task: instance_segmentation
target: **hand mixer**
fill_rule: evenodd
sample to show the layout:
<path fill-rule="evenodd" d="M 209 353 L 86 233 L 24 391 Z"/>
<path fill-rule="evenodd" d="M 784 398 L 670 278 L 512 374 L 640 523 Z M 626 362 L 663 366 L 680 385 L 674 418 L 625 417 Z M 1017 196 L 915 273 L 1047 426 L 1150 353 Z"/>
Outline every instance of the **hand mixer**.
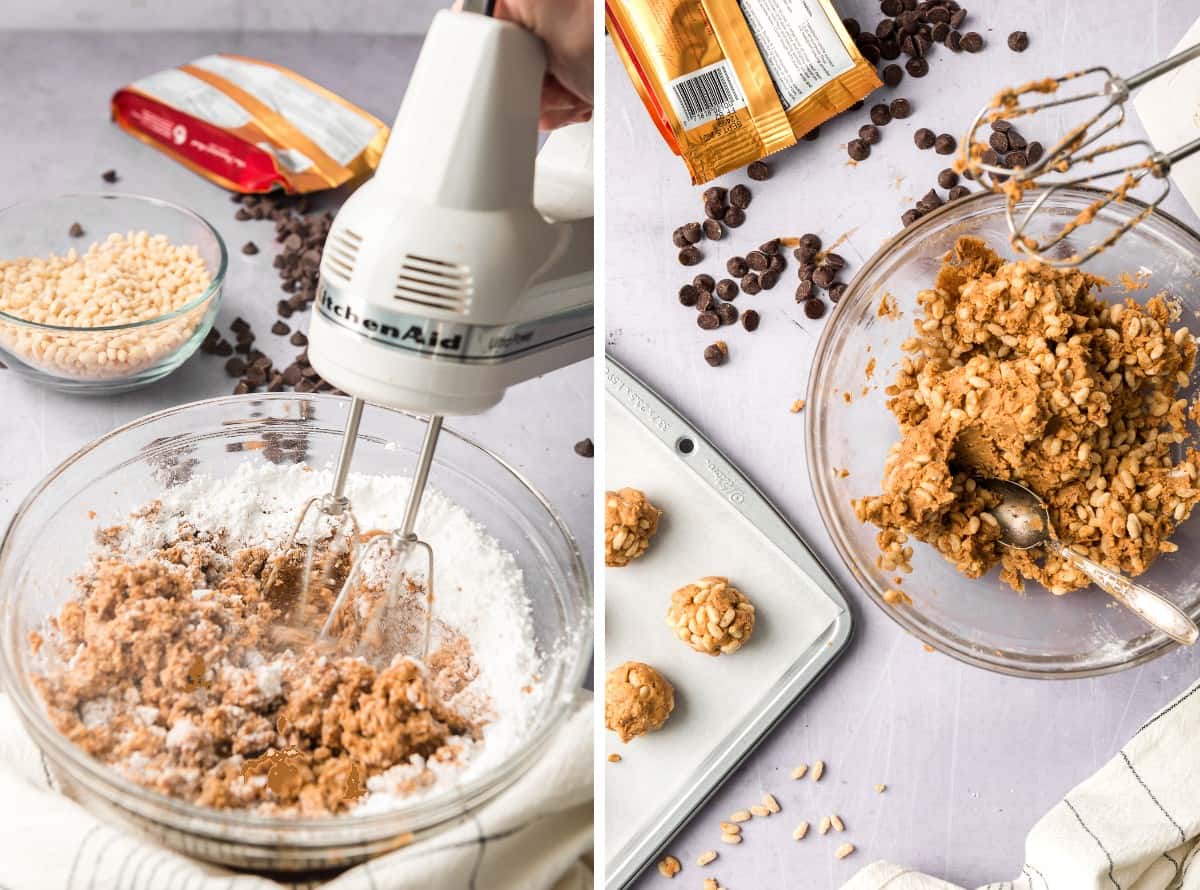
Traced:
<path fill-rule="evenodd" d="M 311 517 L 333 529 L 328 539 L 318 528 L 308 536 L 300 591 L 309 591 L 316 546 L 357 555 L 321 630 L 327 638 L 372 557 L 390 554 L 397 566 L 414 552 L 426 556 L 426 606 L 422 657 L 428 654 L 433 598 L 433 549 L 416 535 L 415 526 L 445 414 L 475 414 L 498 404 L 508 386 L 591 355 L 593 256 L 591 124 L 578 124 L 557 132 L 537 151 L 539 96 L 546 68 L 544 47 L 532 33 L 482 13 L 489 4 L 481 2 L 435 15 L 375 176 L 350 196 L 335 218 L 324 247 L 317 300 L 308 331 L 308 360 L 323 378 L 352 397 L 330 493 L 305 504 L 285 547 L 291 551 Z M 365 402 L 429 416 L 402 522 L 391 534 L 378 535 L 357 552 L 359 529 L 344 490 Z M 402 581 L 397 567 L 388 590 L 391 598 Z M 278 558 L 266 584 L 269 593 L 277 580 Z"/>
<path fill-rule="evenodd" d="M 1167 153 L 1161 152 L 1145 139 L 1099 142 L 1125 122 L 1125 105 L 1133 90 L 1200 56 L 1199 44 L 1127 78 L 1116 77 L 1107 67 L 1099 66 L 1005 90 L 979 112 L 963 144 L 969 171 L 986 172 L 1008 195 L 1007 220 L 1014 249 L 1057 267 L 1077 266 L 1110 246 L 1152 212 L 1170 192 L 1169 174 L 1173 165 L 1200 151 L 1200 138 Z M 1099 111 L 1073 128 L 1035 163 L 1012 169 L 982 162 L 977 154 L 985 147 L 975 140 L 981 125 L 1034 114 L 1070 104 L 1092 101 L 1100 104 Z M 1148 176 L 1161 184 L 1157 194 L 1143 209 L 1081 252 L 1073 250 L 1069 256 L 1052 256 L 1049 252 L 1076 230 L 1091 222 L 1103 208 L 1114 202 L 1123 202 Z M 1041 241 L 1026 234 L 1033 217 L 1058 190 L 1114 179 L 1119 180 L 1078 216 Z M 1016 207 L 1025 189 L 1044 189 L 1019 218 Z M 1065 96 L 1060 95 L 1061 88 L 1081 85 L 1088 80 L 1100 82 L 1099 87 Z M 1027 96 L 1050 97 L 1034 104 L 1022 105 L 1021 100 Z M 1109 168 L 1106 163 L 1123 154 L 1128 160 Z M 1046 183 L 1047 174 L 1056 178 Z M 1102 165 L 1098 171 L 1088 165 Z"/>

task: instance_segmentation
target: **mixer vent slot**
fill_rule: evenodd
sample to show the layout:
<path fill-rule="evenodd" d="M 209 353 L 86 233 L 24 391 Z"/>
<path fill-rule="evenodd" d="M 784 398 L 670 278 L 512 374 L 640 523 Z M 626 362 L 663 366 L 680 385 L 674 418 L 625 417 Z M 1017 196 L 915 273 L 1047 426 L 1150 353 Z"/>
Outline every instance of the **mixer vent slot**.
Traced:
<path fill-rule="evenodd" d="M 361 236 L 348 229 L 340 229 L 331 233 L 327 239 L 323 249 L 323 260 L 330 275 L 342 279 L 348 283 L 352 276 L 359 247 L 362 241 Z"/>
<path fill-rule="evenodd" d="M 460 313 L 467 313 L 473 293 L 473 281 L 469 267 L 465 265 L 413 254 L 406 254 L 396 283 L 395 298 L 404 303 L 423 308 L 430 308 Z"/>

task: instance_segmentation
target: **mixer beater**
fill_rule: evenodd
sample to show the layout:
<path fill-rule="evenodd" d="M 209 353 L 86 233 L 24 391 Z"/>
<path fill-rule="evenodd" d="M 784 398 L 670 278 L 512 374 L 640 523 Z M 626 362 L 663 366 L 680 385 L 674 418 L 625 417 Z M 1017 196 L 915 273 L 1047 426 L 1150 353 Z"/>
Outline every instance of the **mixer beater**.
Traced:
<path fill-rule="evenodd" d="M 1146 139 L 1100 142 L 1125 122 L 1125 105 L 1133 90 L 1200 56 L 1199 44 L 1125 79 L 1115 75 L 1107 67 L 1098 66 L 1004 90 L 978 113 L 963 144 L 964 157 L 958 163 L 976 177 L 987 172 L 995 189 L 1004 191 L 1008 197 L 1006 213 L 1012 247 L 1018 251 L 1057 267 L 1077 266 L 1106 249 L 1147 216 L 1162 202 L 1170 191 L 1169 174 L 1173 165 L 1200 151 L 1200 138 L 1169 152 L 1160 152 Z M 976 135 L 982 125 L 1036 114 L 1080 102 L 1096 102 L 1101 106 L 1092 116 L 1072 128 L 1035 163 L 1011 169 L 981 159 L 987 147 Z M 1142 209 L 1083 250 L 1054 250 L 1074 232 L 1093 222 L 1097 214 L 1112 203 L 1123 203 L 1147 178 L 1159 184 L 1156 194 Z M 1080 214 L 1040 240 L 1029 234 L 1033 219 L 1055 193 L 1062 189 L 1103 183 L 1104 192 Z M 1101 82 L 1093 89 L 1065 96 L 1059 94 L 1061 88 L 1083 84 L 1087 80 Z M 1040 189 L 1040 193 L 1025 210 L 1017 212 L 1025 191 Z M 1032 104 L 1021 104 L 1029 96 L 1043 99 Z M 1120 158 L 1113 167 L 1106 164 Z"/>

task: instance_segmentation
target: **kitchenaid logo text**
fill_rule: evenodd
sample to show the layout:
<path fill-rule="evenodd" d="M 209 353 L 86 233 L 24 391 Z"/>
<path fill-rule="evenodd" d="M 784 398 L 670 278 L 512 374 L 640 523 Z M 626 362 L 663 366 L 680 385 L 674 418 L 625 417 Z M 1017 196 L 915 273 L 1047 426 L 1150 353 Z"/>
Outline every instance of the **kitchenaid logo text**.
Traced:
<path fill-rule="evenodd" d="M 411 324 L 406 326 L 386 323 L 360 314 L 351 307 L 337 302 L 326 289 L 322 291 L 320 303 L 323 310 L 345 326 L 352 327 L 360 327 L 373 335 L 408 346 L 435 348 L 440 351 L 462 351 L 463 339 L 461 332 L 448 336 L 440 336 L 438 330 L 427 330 L 423 325 Z"/>

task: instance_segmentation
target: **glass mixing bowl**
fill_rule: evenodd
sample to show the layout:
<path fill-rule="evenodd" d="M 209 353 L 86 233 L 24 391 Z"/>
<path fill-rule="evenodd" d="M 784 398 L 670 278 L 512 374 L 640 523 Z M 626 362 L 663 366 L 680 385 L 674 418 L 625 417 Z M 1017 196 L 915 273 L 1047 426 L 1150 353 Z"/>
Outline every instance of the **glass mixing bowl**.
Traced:
<path fill-rule="evenodd" d="M 133 323 L 91 327 L 72 327 L 37 323 L 0 310 L 0 357 L 14 371 L 38 383 L 75 394 L 92 395 L 125 392 L 159 380 L 180 366 L 197 348 L 215 322 L 227 267 L 227 251 L 219 234 L 206 220 L 186 208 L 153 198 L 119 194 L 72 194 L 15 204 L 0 211 L 0 261 L 24 257 L 62 256 L 72 249 L 81 252 L 112 234 L 143 231 L 164 236 L 176 245 L 195 245 L 212 280 L 204 291 L 174 311 Z M 70 237 L 69 230 L 77 222 L 85 230 L 81 237 Z M 83 371 L 77 358 L 90 355 Z"/>
<path fill-rule="evenodd" d="M 195 402 L 148 416 L 116 430 L 77 452 L 37 485 L 20 506 L 0 544 L 0 576 L 3 682 L 24 724 L 45 755 L 59 788 L 105 818 L 115 819 L 189 855 L 240 868 L 293 873 L 342 868 L 449 827 L 510 784 L 531 765 L 570 712 L 591 657 L 591 595 L 589 577 L 575 541 L 551 505 L 516 470 L 480 446 L 449 430 L 443 431 L 429 483 L 467 509 L 514 556 L 524 574 L 534 636 L 547 692 L 522 747 L 509 759 L 457 786 L 383 813 L 312 819 L 275 818 L 199 807 L 135 785 L 77 748 L 53 728 L 30 681 L 31 655 L 27 635 L 71 595 L 70 576 L 82 567 L 96 530 L 197 474 L 225 477 L 244 461 L 298 460 L 325 465 L 336 457 L 349 401 L 332 396 L 279 394 Z M 352 470 L 367 474 L 411 473 L 425 423 L 407 414 L 367 408 Z M 268 447 L 282 440 L 286 449 Z"/>
<path fill-rule="evenodd" d="M 917 292 L 932 286 L 944 254 L 964 235 L 981 237 L 1005 257 L 1011 257 L 1002 196 L 982 192 L 951 203 L 916 222 L 883 246 L 861 269 L 836 308 L 819 341 L 808 393 L 807 463 L 822 518 L 845 565 L 876 604 L 908 631 L 941 651 L 972 664 L 1005 673 L 1037 677 L 1072 677 L 1102 674 L 1145 662 L 1175 645 L 1094 587 L 1058 597 L 1033 584 L 1021 595 L 999 581 L 996 572 L 976 581 L 963 577 L 933 549 L 914 540 L 913 570 L 902 587 L 913 599 L 912 605 L 888 605 L 882 598 L 896 574 L 877 568 L 876 527 L 857 521 L 850 499 L 879 492 L 886 453 L 899 434 L 884 391 L 894 378 L 915 315 Z M 1119 275 L 1148 272 L 1148 288 L 1127 294 L 1140 302 L 1165 289 L 1184 307 L 1181 323 L 1194 325 L 1200 311 L 1200 235 L 1166 214 L 1157 212 L 1088 264 L 1087 270 L 1115 282 L 1103 292 L 1110 299 L 1127 296 Z M 1200 612 L 1200 520 L 1185 521 L 1173 539 L 1180 550 L 1160 557 L 1138 580 L 1172 599 L 1195 619 Z M 1056 229 L 1096 199 L 1098 192 L 1081 189 L 1062 192 L 1051 199 L 1036 225 L 1035 236 Z M 1129 201 L 1108 207 L 1099 218 L 1110 227 L 1140 211 L 1143 205 Z M 902 315 L 896 320 L 878 315 L 880 299 L 890 293 Z M 874 361 L 874 375 L 868 380 L 867 365 Z M 1193 398 L 1195 386 L 1181 394 Z"/>

